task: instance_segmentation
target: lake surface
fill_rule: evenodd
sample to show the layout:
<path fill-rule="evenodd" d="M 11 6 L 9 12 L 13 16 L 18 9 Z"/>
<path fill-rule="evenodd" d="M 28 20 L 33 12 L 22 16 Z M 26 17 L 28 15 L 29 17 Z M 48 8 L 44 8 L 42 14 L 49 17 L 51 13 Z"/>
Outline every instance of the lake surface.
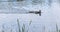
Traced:
<path fill-rule="evenodd" d="M 39 4 L 34 3 L 32 4 L 32 2 L 30 0 L 26 0 L 26 1 L 20 3 L 20 2 L 1 2 L 1 4 L 0 4 L 0 11 L 1 13 L 0 13 L 0 27 L 1 29 L 0 29 L 0 32 L 2 29 L 7 32 L 9 31 L 10 32 L 10 29 L 12 29 L 13 32 L 15 32 L 18 31 L 18 26 L 17 26 L 17 19 L 19 19 L 20 26 L 22 27 L 24 23 L 26 25 L 26 30 L 28 30 L 28 27 L 29 27 L 29 32 L 56 32 L 56 30 L 57 28 L 56 28 L 56 24 L 57 24 L 59 30 L 60 29 L 60 3 L 57 0 L 52 0 L 51 4 L 49 4 L 49 2 L 47 0 L 45 2 L 43 2 L 44 4 L 41 5 L 40 3 Z M 38 11 L 38 10 L 41 10 L 43 12 L 42 15 L 40 16 L 38 14 L 37 15 L 36 14 L 24 14 L 24 12 L 27 12 L 27 11 Z M 9 12 L 17 12 L 16 14 L 11 14 Z M 29 26 L 29 22 L 32 21 L 30 26 Z M 18 12 L 21 12 L 22 14 L 18 14 Z M 8 14 L 3 14 L 5 13 L 8 12 Z M 4 25 L 4 30 L 2 26 Z M 26 2 L 26 1 L 28 1 Z M 49 4 L 49 5 L 48 5 Z"/>

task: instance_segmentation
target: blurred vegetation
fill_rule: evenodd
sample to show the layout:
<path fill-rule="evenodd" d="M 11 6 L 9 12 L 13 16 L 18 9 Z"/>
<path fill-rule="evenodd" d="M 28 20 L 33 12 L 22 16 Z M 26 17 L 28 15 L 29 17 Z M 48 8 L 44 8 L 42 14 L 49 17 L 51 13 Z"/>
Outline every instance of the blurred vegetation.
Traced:
<path fill-rule="evenodd" d="M 18 27 L 16 28 L 18 28 L 18 32 L 29 32 L 29 27 L 31 25 L 32 21 L 33 20 L 30 21 L 27 28 L 28 28 L 27 30 L 26 28 L 26 24 L 25 26 L 24 22 L 21 28 L 19 19 L 17 19 L 17 23 Z M 56 23 L 56 32 L 60 32 L 59 28 L 58 30 L 58 25 Z M 4 28 L 5 29 L 3 24 L 2 26 L 2 32 L 5 32 Z M 42 29 L 43 29 L 43 32 L 45 32 L 46 27 L 44 25 Z M 10 29 L 10 32 L 13 32 L 13 29 Z M 9 30 L 9 29 L 8 28 L 8 30 Z M 17 31 L 16 30 L 16 32 L 17 32 Z M 50 31 L 49 30 L 49 32 L 50 32 Z"/>
<path fill-rule="evenodd" d="M 58 31 L 60 32 L 60 30 Z"/>
<path fill-rule="evenodd" d="M 2 32 L 6 32 L 4 30 L 4 25 L 2 25 Z"/>
<path fill-rule="evenodd" d="M 26 30 L 24 22 L 22 28 L 20 28 L 19 19 L 17 19 L 18 28 L 19 32 L 24 32 L 27 31 L 28 32 L 29 28 L 28 26 L 28 30 Z M 30 21 L 29 26 L 30 26 L 32 21 Z M 21 31 L 21 30 L 22 30 L 23 31 Z"/>
<path fill-rule="evenodd" d="M 56 31 L 58 32 L 58 25 L 56 23 Z"/>

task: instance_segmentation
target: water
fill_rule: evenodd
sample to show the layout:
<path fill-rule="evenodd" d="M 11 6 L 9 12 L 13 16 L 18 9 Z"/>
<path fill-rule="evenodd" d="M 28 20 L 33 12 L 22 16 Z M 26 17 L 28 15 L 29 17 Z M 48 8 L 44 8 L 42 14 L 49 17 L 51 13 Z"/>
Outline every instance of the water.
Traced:
<path fill-rule="evenodd" d="M 48 0 L 45 1 L 45 0 L 43 4 L 41 4 L 39 3 L 39 4 L 32 4 L 32 2 L 30 0 L 27 0 L 20 3 L 19 2 L 14 2 L 12 3 L 12 2 L 1 2 L 1 4 L 0 4 L 0 12 L 22 12 L 23 14 L 4 14 L 4 13 L 2 13 L 0 14 L 0 28 L 1 28 L 0 31 L 1 31 L 2 27 L 3 24 L 5 27 L 4 30 L 8 32 L 8 31 L 11 31 L 9 29 L 11 29 L 12 28 L 13 29 L 13 32 L 17 30 L 18 31 L 18 26 L 17 26 L 17 17 L 19 20 L 20 21 L 21 28 L 23 24 L 23 22 L 26 25 L 26 29 L 27 29 L 29 21 L 32 20 L 32 24 L 30 25 L 30 27 L 29 27 L 29 32 L 56 32 L 56 23 L 57 23 L 58 27 L 60 29 L 60 20 L 59 20 L 60 19 L 60 15 L 59 14 L 60 14 L 60 7 L 59 4 L 57 0 L 52 0 L 52 1 L 48 2 Z M 35 10 L 36 11 L 36 10 L 42 10 L 43 13 L 42 13 L 42 16 L 36 15 L 36 14 L 24 14 L 23 12 L 32 11 L 32 10 Z M 43 31 L 44 30 L 44 26 L 45 26 L 45 31 Z M 28 1 L 26 2 L 26 1 Z M 50 3 L 50 2 L 52 2 Z M 18 10 L 18 11 L 17 11 Z M 8 30 L 8 31 L 7 30 Z"/>

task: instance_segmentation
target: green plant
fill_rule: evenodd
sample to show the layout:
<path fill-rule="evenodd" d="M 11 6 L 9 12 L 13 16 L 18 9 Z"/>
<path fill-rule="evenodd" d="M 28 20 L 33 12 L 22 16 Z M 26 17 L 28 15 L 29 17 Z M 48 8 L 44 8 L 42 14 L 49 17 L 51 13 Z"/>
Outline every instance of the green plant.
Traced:
<path fill-rule="evenodd" d="M 23 24 L 22 28 L 22 32 L 25 32 L 25 24 Z"/>
<path fill-rule="evenodd" d="M 58 25 L 56 23 L 56 32 L 60 32 L 58 30 Z"/>
<path fill-rule="evenodd" d="M 60 30 L 58 31 L 60 32 Z"/>
<path fill-rule="evenodd" d="M 21 32 L 20 28 L 19 19 L 17 19 L 18 29 L 19 32 Z"/>
<path fill-rule="evenodd" d="M 30 27 L 32 21 L 30 21 L 29 24 Z"/>
<path fill-rule="evenodd" d="M 4 32 L 4 25 L 2 25 L 2 29 L 3 27 L 2 32 Z"/>
<path fill-rule="evenodd" d="M 32 19 L 29 23 L 29 26 L 31 25 L 32 21 Z M 28 28 L 27 32 L 28 32 L 29 28 L 28 26 Z"/>
<path fill-rule="evenodd" d="M 25 29 L 25 25 L 24 23 L 21 29 L 20 28 L 19 19 L 17 19 L 18 29 L 19 32 L 25 32 L 25 31 L 28 32 L 29 28 L 28 26 L 28 30 Z M 30 27 L 32 21 L 30 21 L 29 24 Z M 21 30 L 22 30 L 23 31 L 21 31 Z"/>

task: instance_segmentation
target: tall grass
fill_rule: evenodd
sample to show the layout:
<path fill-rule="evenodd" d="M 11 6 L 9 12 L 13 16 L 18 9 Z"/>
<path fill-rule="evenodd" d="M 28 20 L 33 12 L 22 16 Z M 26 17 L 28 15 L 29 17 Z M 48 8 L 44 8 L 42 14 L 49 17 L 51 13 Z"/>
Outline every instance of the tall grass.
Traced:
<path fill-rule="evenodd" d="M 25 32 L 25 24 L 23 24 L 22 28 L 22 32 Z"/>
<path fill-rule="evenodd" d="M 32 21 L 32 19 L 29 23 L 29 26 L 31 25 Z M 28 26 L 28 30 L 26 32 L 30 31 L 29 30 L 29 28 Z"/>
<path fill-rule="evenodd" d="M 18 31 L 19 32 L 29 32 L 29 28 L 30 24 L 31 26 L 32 21 L 30 21 L 27 28 L 28 28 L 27 30 L 26 27 L 26 26 L 23 22 L 22 29 L 20 25 L 19 19 L 17 19 Z M 56 23 L 56 32 L 60 32 L 59 28 L 58 30 L 58 25 Z M 2 25 L 2 32 L 5 32 L 4 27 L 4 25 Z M 45 32 L 46 27 L 44 25 L 43 27 L 43 31 L 41 32 Z M 12 30 L 11 28 L 10 32 L 14 31 Z M 49 32 L 50 32 L 50 31 L 49 30 Z"/>
<path fill-rule="evenodd" d="M 2 32 L 6 32 L 4 30 L 4 25 L 2 25 Z"/>
<path fill-rule="evenodd" d="M 60 30 L 58 31 L 60 32 Z"/>
<path fill-rule="evenodd" d="M 24 22 L 22 28 L 20 28 L 19 19 L 17 19 L 18 29 L 19 32 L 26 32 L 24 31 L 28 32 L 29 28 L 28 26 L 28 30 L 26 30 Z M 30 27 L 32 21 L 30 21 L 29 24 Z"/>
<path fill-rule="evenodd" d="M 19 19 L 17 19 L 18 29 L 19 32 L 21 32 L 20 28 Z"/>
<path fill-rule="evenodd" d="M 56 32 L 59 32 L 57 23 L 56 26 Z"/>

